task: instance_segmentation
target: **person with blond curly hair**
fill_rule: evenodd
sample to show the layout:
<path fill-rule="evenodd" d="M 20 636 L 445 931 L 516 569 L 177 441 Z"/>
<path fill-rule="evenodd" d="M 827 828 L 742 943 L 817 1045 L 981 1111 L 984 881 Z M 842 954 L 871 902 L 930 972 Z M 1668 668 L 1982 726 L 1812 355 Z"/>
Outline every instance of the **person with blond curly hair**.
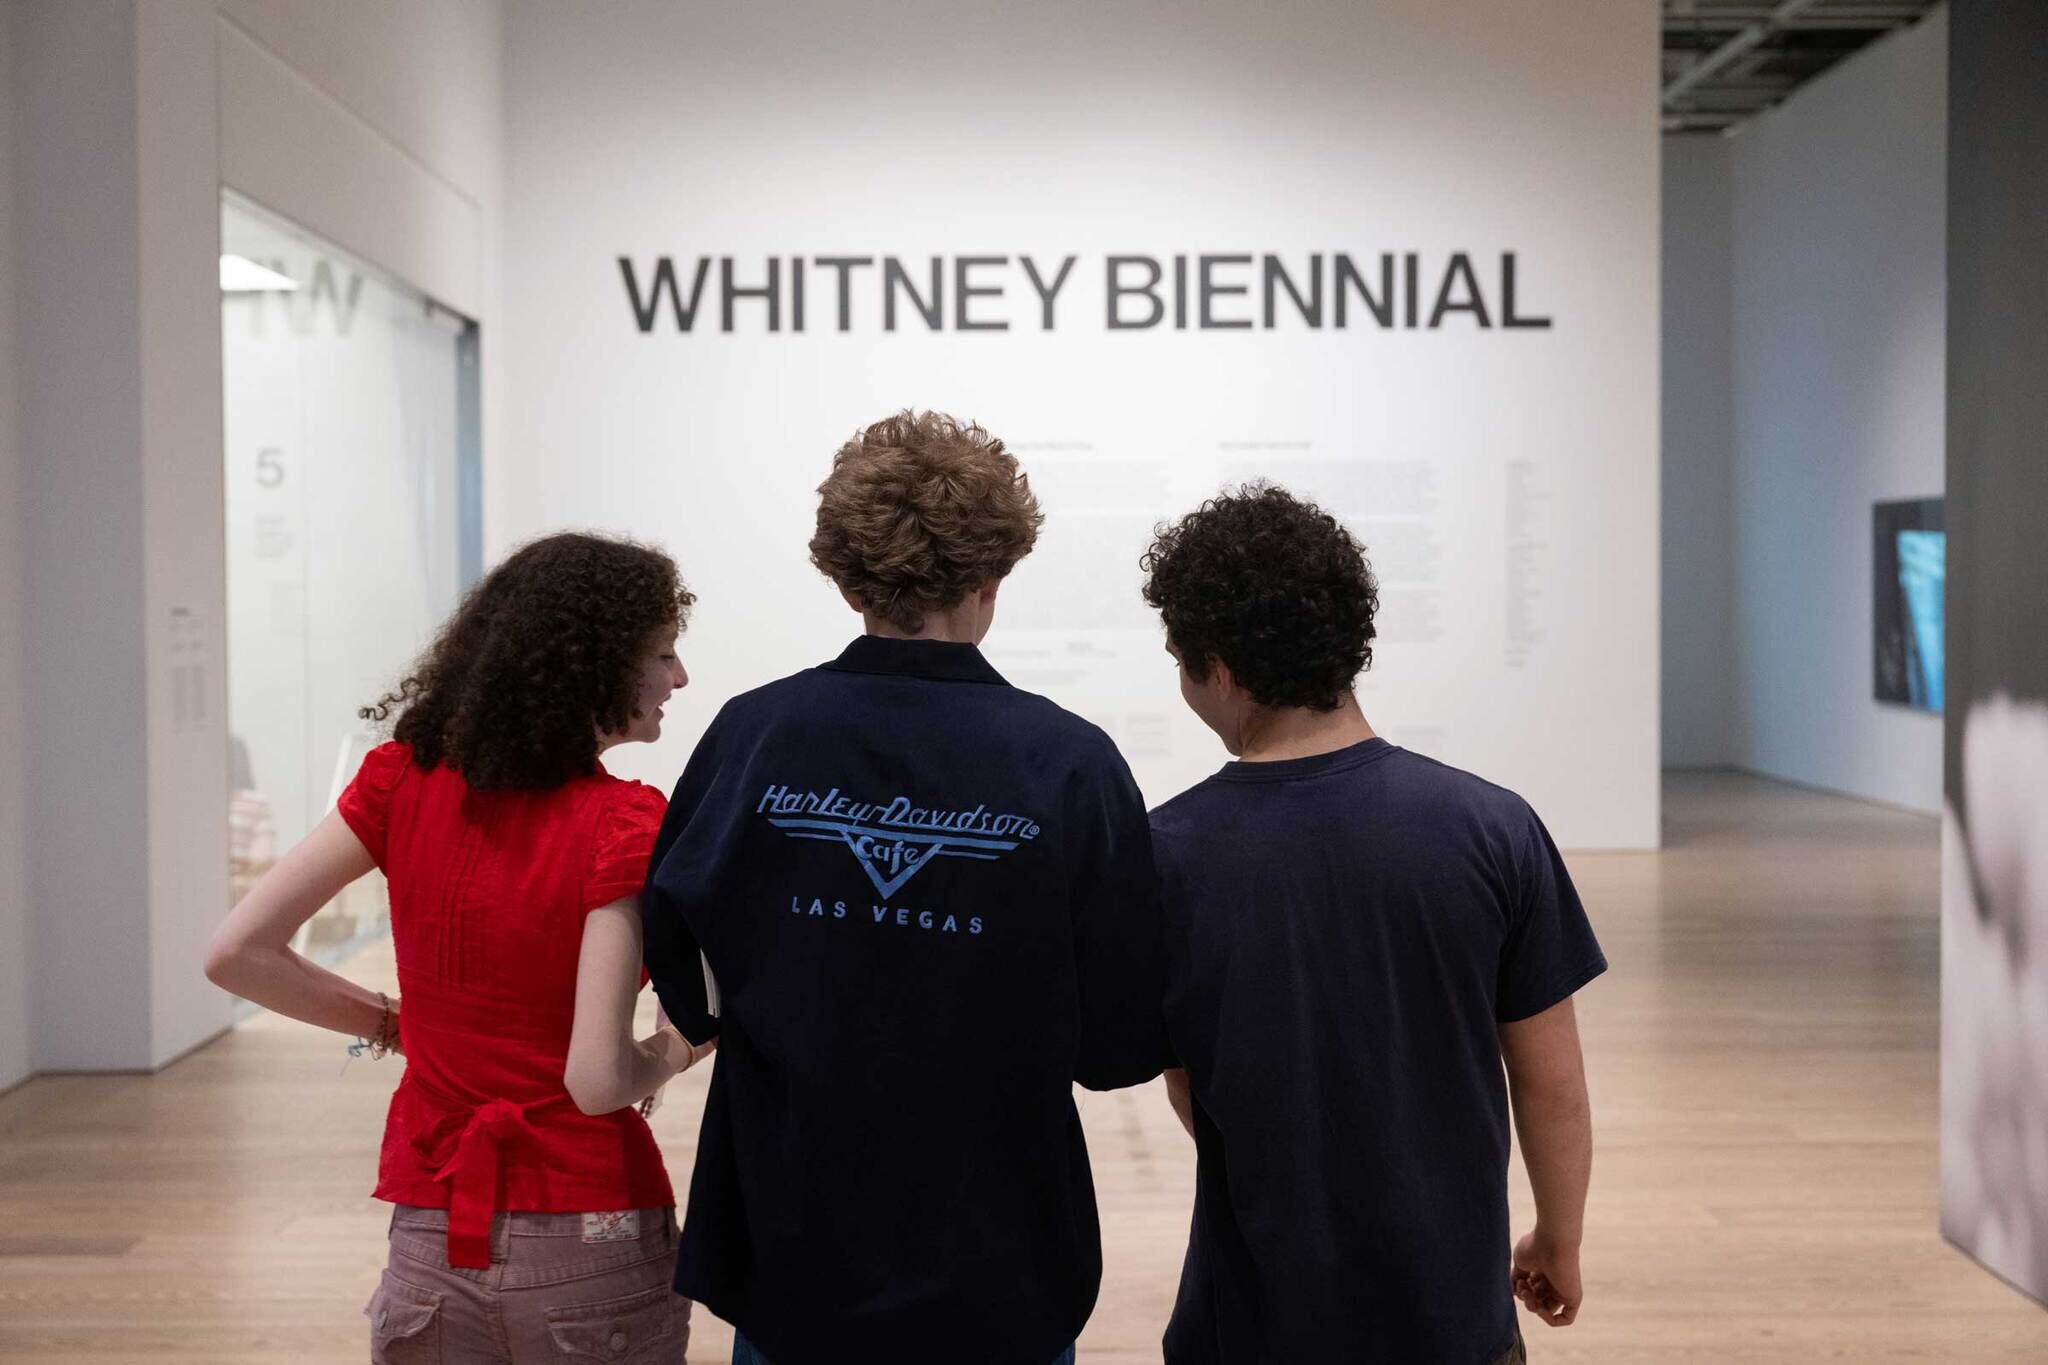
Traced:
<path fill-rule="evenodd" d="M 839 449 L 820 492 L 811 556 L 865 627 L 836 659 L 733 699 L 710 726 L 674 792 L 644 889 L 646 963 L 669 1017 L 693 1045 L 719 1044 L 678 1255 L 675 1287 L 736 1326 L 735 1364 L 870 1361 L 1036 1365 L 1068 1360 L 1100 1284 L 1101 1250 L 1089 1164 L 1071 1089 L 1135 1086 L 1160 1074 L 1165 1053 L 1157 891 L 1144 805 L 1126 765 L 1102 730 L 1006 682 L 980 653 L 1004 579 L 1032 548 L 1043 516 L 1015 457 L 978 424 L 908 410 L 867 427 Z"/>

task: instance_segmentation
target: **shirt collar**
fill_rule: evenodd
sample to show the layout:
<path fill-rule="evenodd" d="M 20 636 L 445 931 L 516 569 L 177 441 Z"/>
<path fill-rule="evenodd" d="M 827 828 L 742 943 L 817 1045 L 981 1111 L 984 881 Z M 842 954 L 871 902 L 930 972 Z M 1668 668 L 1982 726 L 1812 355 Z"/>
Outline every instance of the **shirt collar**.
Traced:
<path fill-rule="evenodd" d="M 1394 746 L 1382 736 L 1376 736 L 1335 750 L 1294 759 L 1261 761 L 1234 761 L 1225 764 L 1214 776 L 1220 780 L 1253 782 L 1274 781 L 1317 776 L 1358 766 L 1380 759 L 1393 750 Z"/>
<path fill-rule="evenodd" d="M 1006 681 L 986 660 L 975 645 L 932 640 L 907 640 L 864 634 L 851 642 L 838 658 L 823 667 L 837 671 L 1007 685 Z"/>

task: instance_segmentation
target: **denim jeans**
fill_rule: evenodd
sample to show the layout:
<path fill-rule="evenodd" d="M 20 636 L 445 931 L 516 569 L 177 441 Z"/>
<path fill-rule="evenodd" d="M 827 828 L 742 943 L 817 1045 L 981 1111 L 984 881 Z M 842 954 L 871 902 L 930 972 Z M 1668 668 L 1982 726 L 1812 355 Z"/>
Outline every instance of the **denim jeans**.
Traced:
<path fill-rule="evenodd" d="M 770 1365 L 769 1361 L 741 1334 L 735 1331 L 732 1365 Z M 1053 1361 L 1050 1365 L 1075 1365 L 1075 1349 L 1070 1346 Z"/>

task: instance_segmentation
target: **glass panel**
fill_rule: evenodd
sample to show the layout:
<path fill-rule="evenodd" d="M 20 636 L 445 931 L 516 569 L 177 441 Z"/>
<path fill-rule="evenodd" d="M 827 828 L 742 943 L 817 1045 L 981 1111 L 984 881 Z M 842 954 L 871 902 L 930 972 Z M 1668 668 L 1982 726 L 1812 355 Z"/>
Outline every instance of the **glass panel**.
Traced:
<path fill-rule="evenodd" d="M 231 774 L 230 894 L 237 899 L 271 863 L 325 815 L 376 737 L 355 712 L 397 680 L 476 574 L 479 519 L 476 326 L 447 309 L 238 197 L 225 196 L 222 213 L 222 294 Z M 323 910 L 301 935 L 301 949 L 330 961 L 389 921 L 381 883 L 373 876 Z"/>

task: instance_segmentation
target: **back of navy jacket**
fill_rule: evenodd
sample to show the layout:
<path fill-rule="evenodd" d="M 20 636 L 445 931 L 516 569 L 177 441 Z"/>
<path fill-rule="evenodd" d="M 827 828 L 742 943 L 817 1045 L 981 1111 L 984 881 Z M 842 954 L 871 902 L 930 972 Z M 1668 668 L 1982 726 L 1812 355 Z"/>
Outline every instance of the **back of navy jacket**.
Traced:
<path fill-rule="evenodd" d="M 676 1287 L 735 1324 L 777 1365 L 826 1360 L 1049 1362 L 1074 1339 L 1093 1305 L 1101 1268 L 1094 1193 L 1071 1085 L 1108 1089 L 1151 1080 L 1165 1059 L 1159 913 L 1146 810 L 1126 765 L 1103 732 L 1042 698 L 1011 688 L 971 645 L 861 637 L 836 660 L 732 700 L 708 729 L 677 787 L 655 852 L 644 902 L 648 967 L 667 1013 L 692 1041 L 721 1037 L 683 1227 Z M 714 1017 L 698 952 L 717 983 Z"/>

